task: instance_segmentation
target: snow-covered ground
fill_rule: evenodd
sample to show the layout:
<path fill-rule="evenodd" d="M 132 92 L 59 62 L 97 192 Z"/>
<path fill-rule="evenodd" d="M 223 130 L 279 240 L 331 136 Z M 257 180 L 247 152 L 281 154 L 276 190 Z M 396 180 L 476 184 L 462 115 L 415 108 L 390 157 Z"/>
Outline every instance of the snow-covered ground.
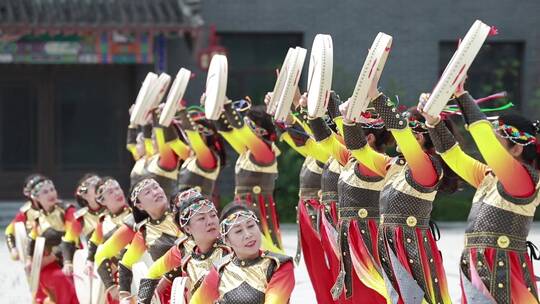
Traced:
<path fill-rule="evenodd" d="M 21 263 L 12 261 L 9 257 L 2 234 L 0 249 L 0 303 L 9 304 L 18 304 L 31 303 L 27 285 L 24 275 L 23 267 Z M 463 243 L 463 231 L 465 227 L 465 223 L 440 223 L 442 237 L 438 245 L 443 254 L 444 263 L 448 279 L 451 296 L 455 303 L 459 303 L 460 295 L 458 269 L 458 262 Z M 291 303 L 315 303 L 315 298 L 303 261 L 296 269 L 296 286 L 292 296 Z M 296 250 L 297 238 L 296 225 L 283 225 L 283 242 L 289 255 L 294 255 Z M 540 224 L 534 223 L 529 239 L 535 243 L 540 245 Z M 535 260 L 535 268 L 539 269 L 540 263 Z"/>

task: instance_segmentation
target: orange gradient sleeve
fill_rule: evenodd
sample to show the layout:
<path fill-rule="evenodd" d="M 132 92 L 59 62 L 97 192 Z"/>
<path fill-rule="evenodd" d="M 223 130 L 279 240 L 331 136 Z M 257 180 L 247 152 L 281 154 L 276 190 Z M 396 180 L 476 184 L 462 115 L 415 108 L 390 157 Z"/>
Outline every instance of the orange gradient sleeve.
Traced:
<path fill-rule="evenodd" d="M 80 235 L 82 231 L 82 220 L 75 219 L 75 213 L 76 209 L 71 206 L 67 208 L 64 217 L 64 223 L 65 233 L 63 239 L 64 241 L 73 243 L 78 244 Z"/>
<path fill-rule="evenodd" d="M 174 246 L 168 250 L 165 254 L 152 264 L 148 270 L 147 274 L 147 278 L 154 279 L 158 279 L 164 275 L 168 272 L 181 265 L 182 255 L 178 247 L 179 246 Z"/>
<path fill-rule="evenodd" d="M 390 130 L 395 139 L 397 144 L 405 159 L 411 171 L 413 179 L 422 186 L 427 187 L 431 187 L 437 183 L 439 178 L 435 168 L 429 156 L 423 150 L 409 127 L 402 129 L 392 129 Z"/>
<path fill-rule="evenodd" d="M 200 133 L 198 131 L 190 130 L 185 130 L 187 136 L 190 143 L 190 146 L 197 158 L 197 162 L 200 167 L 207 170 L 211 170 L 217 168 L 217 159 L 212 151 L 206 144 Z"/>
<path fill-rule="evenodd" d="M 236 138 L 240 139 L 243 143 L 248 149 L 251 153 L 256 161 L 261 164 L 268 164 L 272 163 L 275 159 L 275 155 L 271 147 L 255 134 L 253 130 L 246 124 L 239 129 L 234 129 L 234 131 Z"/>
<path fill-rule="evenodd" d="M 139 261 L 146 250 L 147 249 L 146 244 L 144 237 L 141 232 L 137 232 L 134 237 L 123 256 L 121 262 L 123 265 L 130 269 L 132 268 L 132 265 Z"/>
<path fill-rule="evenodd" d="M 124 248 L 130 243 L 134 236 L 136 232 L 126 225 L 122 225 L 118 230 L 114 232 L 112 236 L 101 246 L 99 247 L 95 257 L 95 263 L 98 267 L 105 259 L 109 259 L 115 256 Z"/>
<path fill-rule="evenodd" d="M 285 304 L 289 303 L 290 297 L 295 285 L 294 271 L 292 261 L 289 261 L 280 266 L 277 271 L 273 274 L 271 279 L 267 286 L 265 296 L 265 304 Z"/>
<path fill-rule="evenodd" d="M 503 186 L 506 192 L 512 196 L 517 197 L 530 197 L 535 191 L 535 185 L 532 178 L 526 168 L 508 152 L 504 146 L 499 141 L 496 137 L 497 136 L 492 128 L 491 124 L 486 120 L 480 120 L 469 125 L 469 130 L 479 150 L 487 164 L 493 171 Z"/>
<path fill-rule="evenodd" d="M 103 234 L 103 225 L 101 221 L 99 221 L 96 227 L 92 233 L 91 238 L 90 236 L 90 241 L 95 244 L 98 245 L 102 244 L 104 239 Z"/>
<path fill-rule="evenodd" d="M 164 134 L 162 128 L 158 127 L 159 128 L 155 128 L 155 132 L 159 153 L 159 164 L 160 168 L 167 170 L 171 170 L 175 169 L 178 165 L 178 156 L 169 145 L 166 144 Z"/>
<path fill-rule="evenodd" d="M 220 279 L 219 274 L 215 268 L 211 268 L 213 269 L 206 275 L 204 280 L 201 285 L 192 296 L 189 303 L 192 304 L 213 304 L 219 297 L 219 283 Z"/>

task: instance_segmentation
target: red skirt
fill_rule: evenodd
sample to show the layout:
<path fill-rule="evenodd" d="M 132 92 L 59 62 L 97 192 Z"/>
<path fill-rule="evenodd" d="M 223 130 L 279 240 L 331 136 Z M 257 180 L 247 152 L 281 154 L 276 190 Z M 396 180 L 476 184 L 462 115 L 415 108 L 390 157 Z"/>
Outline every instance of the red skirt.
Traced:
<path fill-rule="evenodd" d="M 447 283 L 445 272 L 442 261 L 442 257 L 430 229 L 423 227 L 410 227 L 406 225 L 396 224 L 381 224 L 379 227 L 378 245 L 380 262 L 384 271 L 391 282 L 393 287 L 399 294 L 402 300 L 420 297 L 423 297 L 429 303 L 451 303 Z"/>
<path fill-rule="evenodd" d="M 324 207 L 314 198 L 309 200 L 300 200 L 298 204 L 298 226 L 300 243 L 309 277 L 313 287 L 317 299 L 317 303 L 335 303 L 330 292 L 333 285 L 333 276 L 331 271 L 327 262 L 325 247 L 330 245 L 323 246 L 321 238 L 319 234 L 318 220 L 322 212 L 324 212 Z"/>
<path fill-rule="evenodd" d="M 38 291 L 36 295 L 36 303 L 43 303 L 47 297 L 56 304 L 79 304 L 76 294 L 73 280 L 65 275 L 64 274 L 61 267 L 56 261 L 43 267 L 40 273 Z"/>
<path fill-rule="evenodd" d="M 463 251 L 461 261 L 461 271 L 462 303 L 467 303 L 467 299 L 471 294 L 479 292 L 482 297 L 495 303 L 507 304 L 530 303 L 538 303 L 538 294 L 533 266 L 530 258 L 527 252 L 520 252 L 495 248 L 476 248 L 467 248 Z"/>
<path fill-rule="evenodd" d="M 377 225 L 376 220 L 372 219 L 366 220 L 352 220 L 346 222 L 342 221 L 342 242 L 346 241 L 347 248 L 343 243 L 341 249 L 345 251 L 344 260 L 348 261 L 344 265 L 352 281 L 352 295 L 354 303 L 379 303 L 383 304 L 387 303 L 386 297 L 387 293 L 384 280 L 377 262 L 378 258 L 377 247 Z"/>

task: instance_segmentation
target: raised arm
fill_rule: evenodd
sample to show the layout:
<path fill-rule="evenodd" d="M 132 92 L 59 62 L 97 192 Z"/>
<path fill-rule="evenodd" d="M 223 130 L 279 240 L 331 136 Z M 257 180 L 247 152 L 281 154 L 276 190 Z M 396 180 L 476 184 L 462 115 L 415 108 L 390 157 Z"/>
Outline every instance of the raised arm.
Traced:
<path fill-rule="evenodd" d="M 324 149 L 335 159 L 343 166 L 347 163 L 349 156 L 349 152 L 343 143 L 338 139 L 338 135 L 331 130 L 323 119 L 324 118 L 310 118 L 308 121 L 311 130 L 315 139 L 320 146 Z"/>
<path fill-rule="evenodd" d="M 417 183 L 425 187 L 432 187 L 438 182 L 439 178 L 436 169 L 429 156 L 422 148 L 409 126 L 406 118 L 402 117 L 395 106 L 384 94 L 380 93 L 372 102 L 376 110 L 384 121 L 387 128 L 393 135 L 400 150 L 408 164 L 413 178 Z"/>
<path fill-rule="evenodd" d="M 438 154 L 440 154 L 447 165 L 458 175 L 472 186 L 477 188 L 485 177 L 486 173 L 489 168 L 484 164 L 466 154 L 461 148 L 443 121 L 440 120 L 433 125 L 426 123 L 431 139 Z"/>
<path fill-rule="evenodd" d="M 188 117 L 187 109 L 183 109 L 178 112 L 179 122 L 181 127 L 187 135 L 191 150 L 195 153 L 197 160 L 198 165 L 202 168 L 208 170 L 214 170 L 217 166 L 218 160 L 216 156 L 208 146 L 199 131 L 195 128 L 195 124 Z"/>
<path fill-rule="evenodd" d="M 371 171 L 372 172 L 379 176 L 385 176 L 387 171 L 388 164 L 390 163 L 391 159 L 390 157 L 382 153 L 375 151 L 368 143 L 364 132 L 360 123 L 348 122 L 344 122 L 343 131 L 345 144 L 353 156 L 361 166 L 360 168 L 362 172 L 369 176 Z M 362 171 L 362 167 L 366 168 Z"/>
<path fill-rule="evenodd" d="M 125 297 L 131 295 L 131 285 L 133 277 L 132 268 L 133 264 L 139 261 L 142 257 L 147 248 L 145 239 L 141 231 L 138 231 L 135 235 L 119 263 L 119 268 L 118 272 L 119 280 L 119 290 L 121 297 Z"/>
<path fill-rule="evenodd" d="M 522 163 L 513 157 L 506 149 L 497 138 L 492 126 L 468 92 L 463 92 L 457 99 L 458 104 L 462 112 L 471 134 L 480 152 L 487 164 L 493 171 L 503 186 L 504 190 L 513 197 L 530 197 L 535 191 L 535 184 L 532 177 Z"/>

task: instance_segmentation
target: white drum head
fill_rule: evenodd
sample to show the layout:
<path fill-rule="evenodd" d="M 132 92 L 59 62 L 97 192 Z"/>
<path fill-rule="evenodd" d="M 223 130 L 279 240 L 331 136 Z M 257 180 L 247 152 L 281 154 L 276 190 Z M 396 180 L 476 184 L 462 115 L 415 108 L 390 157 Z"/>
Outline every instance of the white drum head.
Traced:
<path fill-rule="evenodd" d="M 226 56 L 217 54 L 212 57 L 207 76 L 206 89 L 205 112 L 205 116 L 209 119 L 214 120 L 218 119 L 222 111 L 226 96 L 228 65 Z"/>
<path fill-rule="evenodd" d="M 188 278 L 186 277 L 178 277 L 174 279 L 172 287 L 171 292 L 170 304 L 185 304 L 185 294 Z"/>
<path fill-rule="evenodd" d="M 92 296 L 92 278 L 85 273 L 86 263 L 88 253 L 88 249 L 80 249 L 75 251 L 73 258 L 73 276 L 76 294 L 80 304 L 92 304 L 91 300 Z"/>
<path fill-rule="evenodd" d="M 178 108 L 179 103 L 183 97 L 190 79 L 192 72 L 182 67 L 177 74 L 175 79 L 168 94 L 167 100 L 164 107 L 159 120 L 159 124 L 163 126 L 169 126 Z"/>
<path fill-rule="evenodd" d="M 150 91 L 153 83 L 155 81 L 159 78 L 155 73 L 149 72 L 146 77 L 140 89 L 136 99 L 135 105 L 130 118 L 130 124 L 141 124 L 141 121 L 144 119 L 146 98 Z"/>
<path fill-rule="evenodd" d="M 152 102 L 149 108 L 147 111 L 151 109 L 152 108 L 157 107 L 161 102 L 168 88 L 171 81 L 171 77 L 167 74 L 162 72 L 159 76 L 156 84 L 152 89 L 150 96 Z"/>
<path fill-rule="evenodd" d="M 291 69 L 287 70 L 287 76 L 283 90 L 278 102 L 278 106 L 275 113 L 274 118 L 277 121 L 284 121 L 289 113 L 291 105 L 293 101 L 294 95 L 297 88 L 298 84 L 307 52 L 306 48 L 296 47 L 295 50 L 296 56 L 294 56 L 294 64 Z"/>
<path fill-rule="evenodd" d="M 349 106 L 345 117 L 350 120 L 358 121 L 363 111 L 365 111 L 370 101 L 368 97 L 369 89 L 374 81 L 378 81 L 383 70 L 392 44 L 392 38 L 393 37 L 381 32 L 376 37 L 371 47 L 365 60 L 352 95 L 349 99 Z"/>
<path fill-rule="evenodd" d="M 270 115 L 274 115 L 278 106 L 279 100 L 282 94 L 286 82 L 288 71 L 291 69 L 295 62 L 296 50 L 292 48 L 289 48 L 276 80 L 275 86 L 274 87 L 272 96 L 267 106 L 267 113 Z"/>
<path fill-rule="evenodd" d="M 433 90 L 423 110 L 431 115 L 435 116 L 439 115 L 456 89 L 467 73 L 468 70 L 489 34 L 491 27 L 483 23 L 479 20 L 476 20 L 460 44 L 444 71 L 439 81 Z"/>
<path fill-rule="evenodd" d="M 333 69 L 333 47 L 331 35 L 318 34 L 313 41 L 309 65 L 309 70 L 307 87 L 308 95 L 308 114 L 312 117 L 321 117 L 325 114 L 331 90 Z"/>
<path fill-rule="evenodd" d="M 35 241 L 34 254 L 33 252 L 32 261 L 30 279 L 30 287 L 32 295 L 35 295 L 38 289 L 43 256 L 45 247 L 45 238 L 41 237 L 37 237 Z"/>
<path fill-rule="evenodd" d="M 19 257 L 19 260 L 24 264 L 26 260 L 25 248 L 27 247 L 28 241 L 28 236 L 26 230 L 25 224 L 22 222 L 17 222 L 14 224 L 15 236 L 15 243 Z"/>

